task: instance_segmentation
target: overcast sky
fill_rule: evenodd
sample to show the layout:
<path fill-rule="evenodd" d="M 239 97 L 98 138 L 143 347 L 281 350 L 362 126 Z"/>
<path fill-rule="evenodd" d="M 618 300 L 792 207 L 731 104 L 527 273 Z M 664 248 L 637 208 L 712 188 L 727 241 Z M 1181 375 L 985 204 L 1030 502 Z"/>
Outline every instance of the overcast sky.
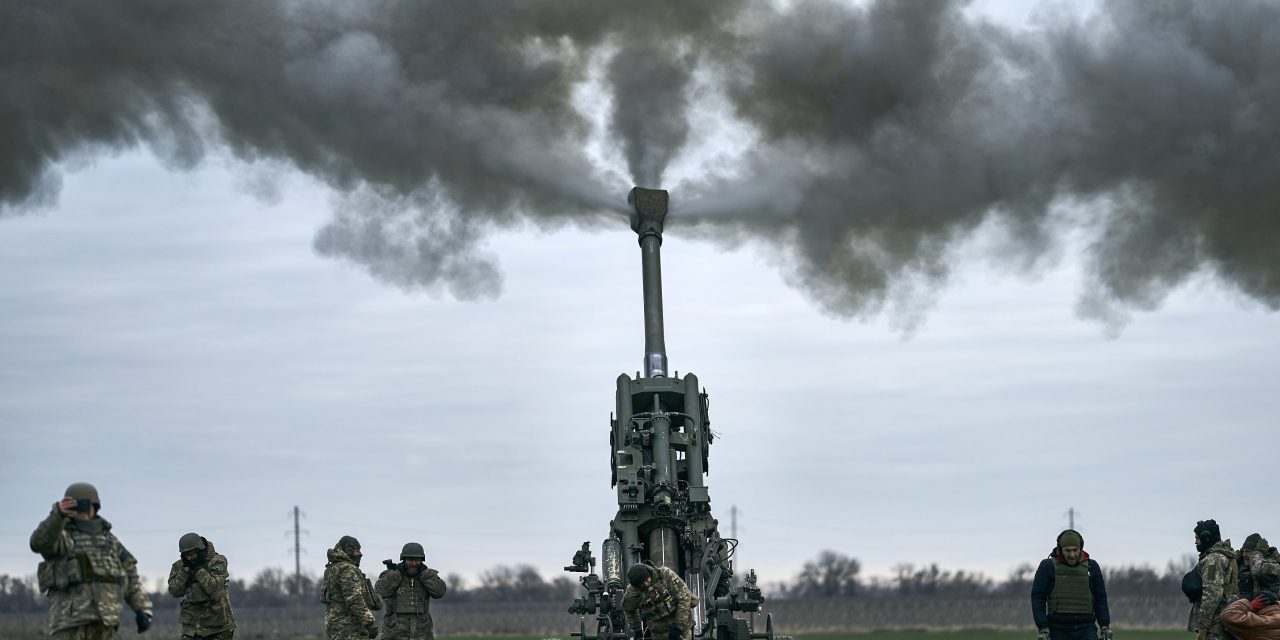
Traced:
<path fill-rule="evenodd" d="M 38 559 L 26 546 L 32 530 L 70 482 L 92 481 L 102 493 L 103 512 L 151 582 L 166 575 L 182 533 L 199 531 L 229 557 L 233 576 L 248 577 L 266 567 L 293 567 L 291 508 L 303 509 L 303 570 L 320 573 L 325 551 L 344 533 L 360 538 L 369 561 L 396 556 L 404 541 L 422 542 L 430 565 L 471 578 L 493 565 L 527 563 L 553 577 L 585 539 L 597 550 L 617 505 L 609 481 L 608 425 L 617 374 L 640 369 L 643 345 L 638 247 L 625 222 L 607 211 L 625 201 L 626 181 L 601 213 L 577 218 L 521 213 L 520 206 L 549 206 L 525 198 L 475 231 L 418 222 L 463 247 L 458 274 L 405 282 L 348 238 L 326 248 L 324 236 L 369 205 L 324 169 L 272 159 L 253 163 L 213 138 L 194 163 L 179 162 L 145 134 L 141 143 L 88 144 L 50 155 L 44 174 L 61 182 L 26 195 L 8 185 L 0 226 L 0 573 L 31 575 Z M 1053 239 L 1032 254 L 1006 249 L 1018 238 L 994 218 L 977 218 L 934 256 L 948 267 L 944 279 L 929 278 L 929 266 L 890 272 L 883 297 L 834 292 L 825 276 L 803 280 L 816 266 L 749 221 L 730 227 L 680 225 L 681 192 L 673 187 L 673 218 L 663 248 L 670 367 L 697 374 L 711 396 L 710 498 L 725 534 L 736 506 L 740 559 L 766 582 L 788 578 L 824 548 L 856 556 L 873 575 L 906 561 L 1002 575 L 1047 553 L 1073 507 L 1089 552 L 1103 564 L 1156 564 L 1193 551 L 1191 528 L 1211 516 L 1237 544 L 1253 530 L 1280 541 L 1280 517 L 1251 478 L 1270 479 L 1276 421 L 1280 325 L 1273 299 L 1221 260 L 1209 259 L 1135 301 L 1122 287 L 1099 286 L 1098 222 L 1074 226 L 1116 195 L 1108 186 L 1050 198 L 1044 224 Z M 713 139 L 695 139 L 672 159 L 671 183 L 707 188 L 697 164 L 734 145 L 732 126 L 721 126 Z M 1226 212 L 1276 218 L 1271 193 Z M 1025 3 L 992 10 L 999 23 L 1020 26 L 1032 10 Z M 594 148 L 584 156 L 609 171 L 620 158 Z M 1120 312 L 1097 313 L 1097 296 L 1115 295 Z M 484 200 L 442 177 L 468 205 Z M 1158 252 L 1134 255 L 1134 264 L 1171 260 Z M 1255 240 L 1280 255 L 1277 234 Z M 592 145 L 608 147 L 607 132 L 597 131 Z"/>

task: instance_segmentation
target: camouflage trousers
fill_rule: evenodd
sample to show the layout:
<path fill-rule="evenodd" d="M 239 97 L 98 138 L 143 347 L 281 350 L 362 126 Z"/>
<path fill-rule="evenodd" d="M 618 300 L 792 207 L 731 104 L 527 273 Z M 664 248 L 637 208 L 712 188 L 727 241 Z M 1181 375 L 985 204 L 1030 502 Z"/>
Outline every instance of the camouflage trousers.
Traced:
<path fill-rule="evenodd" d="M 117 640 L 117 628 L 113 626 L 107 626 L 101 623 L 92 623 L 64 629 L 51 633 L 51 640 Z"/>
<path fill-rule="evenodd" d="M 1197 633 L 1197 640 L 1234 640 L 1237 638 L 1230 633 L 1219 623 L 1216 623 L 1208 629 Z"/>
<path fill-rule="evenodd" d="M 234 632 L 234 630 L 227 630 L 211 634 L 198 636 L 185 634 L 181 636 L 182 640 L 232 640 Z"/>
<path fill-rule="evenodd" d="M 338 623 L 336 624 L 326 624 L 325 635 L 325 640 L 368 640 L 369 636 L 365 628 L 356 625 L 352 623 Z"/>
<path fill-rule="evenodd" d="M 433 621 L 429 616 L 409 614 L 391 614 L 386 617 L 382 631 L 381 640 L 434 640 Z"/>

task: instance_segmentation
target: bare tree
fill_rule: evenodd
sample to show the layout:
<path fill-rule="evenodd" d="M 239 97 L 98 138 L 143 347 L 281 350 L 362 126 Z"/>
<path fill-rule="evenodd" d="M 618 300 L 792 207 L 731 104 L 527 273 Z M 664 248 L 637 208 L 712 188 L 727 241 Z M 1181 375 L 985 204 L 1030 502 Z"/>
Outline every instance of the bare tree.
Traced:
<path fill-rule="evenodd" d="M 787 591 L 788 595 L 795 597 L 830 597 L 859 595 L 861 586 L 858 577 L 861 570 L 860 562 L 856 559 L 831 550 L 824 550 L 813 560 L 806 562 L 792 585 Z"/>

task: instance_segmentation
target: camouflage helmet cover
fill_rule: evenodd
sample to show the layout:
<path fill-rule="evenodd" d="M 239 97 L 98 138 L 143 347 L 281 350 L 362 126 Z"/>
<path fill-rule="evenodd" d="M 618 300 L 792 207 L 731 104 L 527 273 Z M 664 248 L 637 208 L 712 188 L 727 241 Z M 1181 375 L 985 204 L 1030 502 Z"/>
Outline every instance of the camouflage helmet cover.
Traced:
<path fill-rule="evenodd" d="M 197 533 L 192 532 L 183 535 L 179 541 L 179 545 L 180 553 L 186 553 L 192 551 L 197 551 L 205 549 L 206 545 L 204 539 Z"/>
<path fill-rule="evenodd" d="M 640 588 L 644 587 L 644 582 L 652 577 L 653 573 L 652 568 L 645 564 L 641 563 L 637 563 L 630 568 L 627 573 L 627 580 L 633 587 Z"/>
<path fill-rule="evenodd" d="M 77 482 L 68 486 L 64 495 L 79 500 L 90 499 L 97 509 L 101 507 L 98 491 L 92 484 L 85 482 Z"/>
<path fill-rule="evenodd" d="M 425 555 L 424 550 L 421 544 L 414 542 L 408 542 L 403 547 L 400 556 L 400 560 L 413 559 L 417 559 L 425 561 Z"/>

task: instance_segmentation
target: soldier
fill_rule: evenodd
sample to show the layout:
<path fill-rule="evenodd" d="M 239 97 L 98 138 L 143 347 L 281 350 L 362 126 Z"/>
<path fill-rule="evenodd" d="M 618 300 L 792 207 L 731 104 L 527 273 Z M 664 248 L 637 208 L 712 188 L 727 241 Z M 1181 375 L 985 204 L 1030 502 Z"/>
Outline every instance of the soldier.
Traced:
<path fill-rule="evenodd" d="M 343 536 L 335 548 L 328 550 L 327 555 L 329 561 L 325 568 L 322 591 L 322 600 L 326 605 L 325 621 L 326 639 L 331 640 L 361 640 L 377 638 L 378 628 L 372 611 L 382 609 L 382 599 L 374 590 L 369 580 L 358 567 L 362 556 L 359 540 L 351 536 Z"/>
<path fill-rule="evenodd" d="M 1229 638 L 1220 620 L 1220 613 L 1228 603 L 1237 599 L 1238 585 L 1235 558 L 1236 554 L 1228 540 L 1222 540 L 1218 524 L 1211 519 L 1198 522 L 1194 529 L 1196 548 L 1200 555 L 1200 559 L 1192 573 L 1187 575 L 1191 582 L 1199 582 L 1198 588 L 1184 579 L 1184 591 L 1193 602 L 1187 630 L 1197 633 L 1197 640 L 1225 640 Z"/>
<path fill-rule="evenodd" d="M 424 549 L 420 543 L 410 542 L 403 546 L 398 565 L 389 560 L 384 561 L 388 568 L 379 576 L 374 589 L 387 603 L 383 635 L 384 640 L 434 640 L 433 622 L 430 612 L 430 600 L 442 598 L 448 589 L 436 570 L 426 567 Z"/>
<path fill-rule="evenodd" d="M 666 567 L 655 567 L 638 562 L 629 569 L 627 575 L 628 585 L 623 595 L 622 606 L 628 627 L 637 639 L 647 636 L 654 640 L 692 640 L 692 606 L 694 595 L 683 580 L 673 571 Z"/>
<path fill-rule="evenodd" d="M 1253 533 L 1246 538 L 1240 553 L 1249 570 L 1251 581 L 1249 592 L 1241 591 L 1241 595 L 1249 598 L 1263 591 L 1269 591 L 1273 594 L 1280 590 L 1280 552 L 1257 533 Z"/>
<path fill-rule="evenodd" d="M 1241 598 L 1230 604 L 1224 609 L 1220 617 L 1225 628 L 1238 640 L 1280 640 L 1280 606 L 1274 593 L 1263 590 L 1251 600 Z"/>
<path fill-rule="evenodd" d="M 59 640 L 114 640 L 117 636 L 122 596 L 134 612 L 138 633 L 144 633 L 151 625 L 153 607 L 137 575 L 136 559 L 111 532 L 111 524 L 98 515 L 101 505 L 96 488 L 91 484 L 79 482 L 68 486 L 62 499 L 54 504 L 50 514 L 37 527 L 30 539 L 30 548 L 44 557 L 37 572 L 40 590 L 46 593 L 50 602 L 50 636 Z"/>
<path fill-rule="evenodd" d="M 1040 640 L 1111 640 L 1109 606 L 1102 572 L 1099 565 L 1083 549 L 1083 538 L 1076 530 L 1066 529 L 1057 536 L 1055 547 L 1048 558 L 1041 561 L 1033 579 L 1031 594 L 1032 611 Z"/>
<path fill-rule="evenodd" d="M 201 640 L 232 640 L 235 624 L 230 605 L 227 586 L 228 578 L 227 558 L 216 552 L 212 543 L 196 533 L 187 533 L 179 539 L 180 558 L 172 566 L 168 581 L 168 592 L 175 597 L 183 597 L 180 607 L 179 621 L 184 639 Z"/>

